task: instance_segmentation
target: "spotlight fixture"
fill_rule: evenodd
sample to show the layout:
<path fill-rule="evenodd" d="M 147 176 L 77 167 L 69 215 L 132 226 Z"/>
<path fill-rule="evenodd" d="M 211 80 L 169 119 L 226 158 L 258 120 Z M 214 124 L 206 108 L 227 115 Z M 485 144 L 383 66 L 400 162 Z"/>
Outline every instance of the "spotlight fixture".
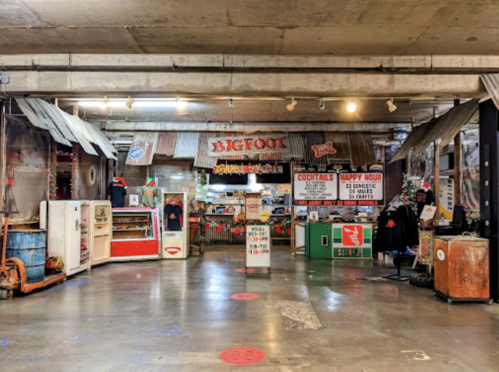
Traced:
<path fill-rule="evenodd" d="M 324 110 L 325 108 L 325 102 L 322 100 L 320 100 L 319 103 L 319 108 L 320 110 Z"/>
<path fill-rule="evenodd" d="M 182 110 L 187 108 L 188 104 L 187 101 L 183 100 L 180 100 L 178 97 L 175 102 L 176 102 L 176 107 L 178 110 Z"/>
<path fill-rule="evenodd" d="M 135 99 L 129 96 L 128 98 L 129 98 L 127 102 L 126 101 L 125 105 L 128 109 L 132 109 L 132 106 L 135 100 Z"/>
<path fill-rule="evenodd" d="M 286 106 L 286 107 L 289 112 L 292 112 L 295 108 L 295 107 L 298 103 L 299 102 L 294 100 L 296 99 L 292 98 L 292 102 Z"/>
<path fill-rule="evenodd" d="M 105 99 L 99 103 L 99 108 L 103 110 L 107 108 L 109 103 L 109 99 L 108 101 L 107 97 L 104 97 Z"/>
<path fill-rule="evenodd" d="M 347 107 L 347 111 L 351 113 L 355 112 L 357 107 L 355 103 L 351 102 L 349 104 L 348 102 L 346 109 Z"/>
<path fill-rule="evenodd" d="M 233 105 L 233 101 L 232 97 L 229 101 L 228 107 L 231 108 L 233 108 L 234 103 Z"/>
<path fill-rule="evenodd" d="M 395 112 L 393 111 L 397 110 L 397 107 L 393 102 L 393 98 L 389 100 L 386 103 L 390 112 Z"/>

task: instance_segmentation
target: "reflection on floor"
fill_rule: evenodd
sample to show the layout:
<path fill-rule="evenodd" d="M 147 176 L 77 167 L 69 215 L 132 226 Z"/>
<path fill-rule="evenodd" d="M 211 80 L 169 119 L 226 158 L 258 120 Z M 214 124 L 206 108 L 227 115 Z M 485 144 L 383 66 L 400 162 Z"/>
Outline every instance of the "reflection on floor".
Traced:
<path fill-rule="evenodd" d="M 107 264 L 69 279 L 65 284 L 9 301 L 0 302 L 0 371 L 232 371 L 237 368 L 262 372 L 325 371 L 385 372 L 390 371 L 497 371 L 499 362 L 499 305 L 459 304 L 450 306 L 434 297 L 431 291 L 412 287 L 407 284 L 374 279 L 392 272 L 372 261 L 346 261 L 310 260 L 302 256 L 290 256 L 288 247 L 275 247 L 272 259 L 272 271 L 270 275 L 264 270 L 249 275 L 235 271 L 245 266 L 244 247 L 208 247 L 205 257 L 192 257 L 183 261 L 163 261 Z M 237 367 L 226 363 L 219 358 L 222 351 L 235 347 L 253 347 L 265 352 L 264 360 L 251 366 Z M 240 296 L 241 301 L 230 297 L 239 293 L 251 293 L 259 296 Z"/>

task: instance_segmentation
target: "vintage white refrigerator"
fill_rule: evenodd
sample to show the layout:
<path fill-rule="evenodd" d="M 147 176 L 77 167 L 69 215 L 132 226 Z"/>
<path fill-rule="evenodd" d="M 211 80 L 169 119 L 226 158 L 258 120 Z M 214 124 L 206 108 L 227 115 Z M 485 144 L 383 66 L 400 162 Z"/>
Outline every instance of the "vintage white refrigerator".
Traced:
<path fill-rule="evenodd" d="M 64 266 L 64 272 L 69 276 L 88 269 L 89 270 L 91 266 L 91 255 L 81 253 L 86 251 L 82 250 L 82 246 L 89 246 L 86 242 L 82 241 L 81 232 L 81 202 L 69 200 L 67 201 L 48 201 L 48 250 L 49 256 L 59 256 L 63 258 Z"/>

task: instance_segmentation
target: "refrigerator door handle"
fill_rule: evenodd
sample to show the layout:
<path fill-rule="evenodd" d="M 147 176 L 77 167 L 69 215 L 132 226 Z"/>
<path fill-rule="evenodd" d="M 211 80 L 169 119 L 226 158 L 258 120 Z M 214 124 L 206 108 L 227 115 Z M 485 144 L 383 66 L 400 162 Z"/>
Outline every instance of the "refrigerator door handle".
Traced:
<path fill-rule="evenodd" d="M 323 235 L 322 238 L 322 246 L 328 246 L 328 237 L 327 235 Z"/>

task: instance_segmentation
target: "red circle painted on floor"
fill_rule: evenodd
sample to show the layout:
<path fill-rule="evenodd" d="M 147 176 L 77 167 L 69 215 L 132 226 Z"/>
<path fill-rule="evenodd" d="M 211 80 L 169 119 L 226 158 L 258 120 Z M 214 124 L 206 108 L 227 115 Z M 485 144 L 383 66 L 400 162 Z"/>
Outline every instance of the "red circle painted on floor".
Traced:
<path fill-rule="evenodd" d="M 256 269 L 250 268 L 246 269 L 244 268 L 243 268 L 236 269 L 236 272 L 240 272 L 244 273 L 247 272 L 249 273 L 256 272 Z"/>
<path fill-rule="evenodd" d="M 237 300 L 247 301 L 251 300 L 255 300 L 259 298 L 259 295 L 252 293 L 239 293 L 232 295 L 231 298 Z"/>
<path fill-rule="evenodd" d="M 264 352 L 258 349 L 249 347 L 235 347 L 223 351 L 220 355 L 221 360 L 227 363 L 237 365 L 250 365 L 258 363 L 264 360 L 266 356 Z"/>
<path fill-rule="evenodd" d="M 245 257 L 247 255 L 243 253 L 243 254 L 238 255 L 241 257 Z"/>

